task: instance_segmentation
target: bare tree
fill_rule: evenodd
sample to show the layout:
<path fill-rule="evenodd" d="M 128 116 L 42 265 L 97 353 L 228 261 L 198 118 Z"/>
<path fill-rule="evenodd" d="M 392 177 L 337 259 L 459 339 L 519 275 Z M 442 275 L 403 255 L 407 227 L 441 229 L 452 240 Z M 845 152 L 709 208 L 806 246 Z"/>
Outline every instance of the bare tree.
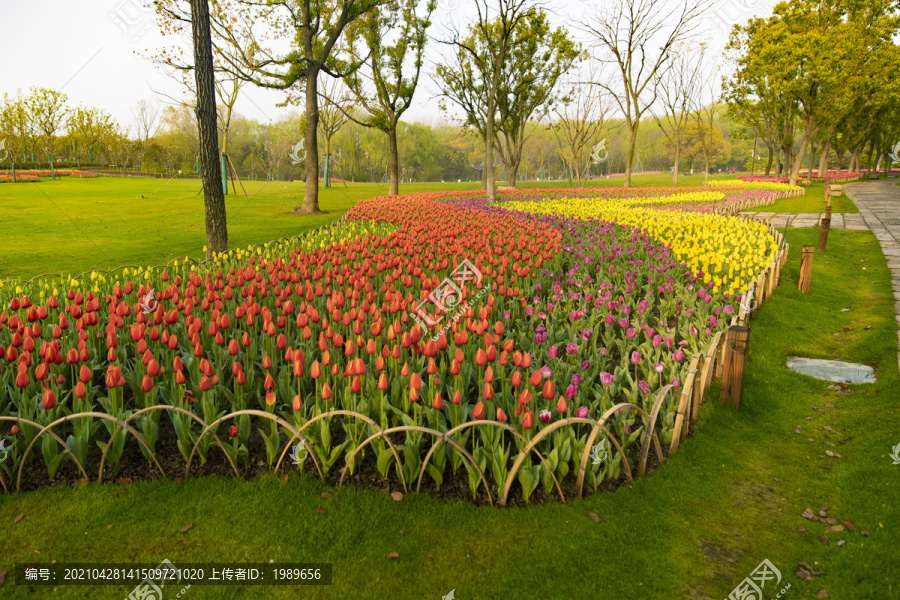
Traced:
<path fill-rule="evenodd" d="M 702 76 L 698 84 L 701 94 L 708 93 L 708 102 L 698 105 L 694 115 L 697 124 L 699 145 L 705 161 L 705 174 L 704 183 L 708 182 L 710 164 L 713 157 L 721 148 L 723 140 L 715 125 L 715 121 L 722 101 L 720 72 L 717 68 Z"/>
<path fill-rule="evenodd" d="M 638 134 L 642 117 L 657 100 L 659 75 L 667 69 L 675 47 L 693 35 L 699 26 L 700 18 L 711 3 L 707 0 L 679 0 L 671 9 L 665 0 L 620 0 L 603 4 L 585 28 L 594 39 L 601 62 L 613 64 L 619 73 L 618 81 L 611 80 L 594 82 L 613 96 L 629 130 L 630 142 L 626 158 L 625 187 L 630 187 L 635 158 Z"/>
<path fill-rule="evenodd" d="M 595 141 L 605 125 L 607 115 L 610 109 L 610 103 L 604 101 L 603 92 L 600 87 L 588 84 L 577 84 L 562 105 L 554 110 L 557 120 L 551 126 L 561 145 L 561 156 L 567 168 L 570 187 L 574 176 L 578 188 L 584 186 L 591 165 L 591 151 Z M 592 73 L 589 80 L 595 80 Z"/>
<path fill-rule="evenodd" d="M 159 103 L 148 99 L 141 99 L 134 104 L 131 110 L 136 133 L 139 141 L 146 143 L 156 133 L 159 123 Z"/>
<path fill-rule="evenodd" d="M 469 55 L 480 74 L 486 96 L 484 128 L 485 155 L 484 170 L 486 181 L 487 197 L 494 199 L 496 184 L 493 159 L 493 148 L 495 141 L 495 122 L 498 109 L 498 92 L 502 84 L 502 70 L 514 40 L 514 34 L 520 23 L 526 19 L 539 7 L 535 0 L 472 0 L 469 4 L 474 4 L 477 14 L 473 29 L 478 32 L 482 39 L 493 40 L 493 44 L 479 45 L 475 44 L 476 36 L 469 35 L 465 37 L 461 29 L 456 29 L 451 32 L 451 40 L 442 42 L 456 47 L 458 52 Z M 491 9 L 496 3 L 496 10 Z"/>
<path fill-rule="evenodd" d="M 659 100 L 662 107 L 664 119 L 656 118 L 656 122 L 668 141 L 674 152 L 673 185 L 678 185 L 681 152 L 683 144 L 685 129 L 692 113 L 698 105 L 701 88 L 699 83 L 702 77 L 706 45 L 702 44 L 694 48 L 682 43 L 674 52 L 670 67 L 658 76 L 656 86 L 660 89 Z"/>
<path fill-rule="evenodd" d="M 338 80 L 332 79 L 330 81 L 325 80 L 320 83 L 321 88 L 320 97 L 324 102 L 319 110 L 319 124 L 325 139 L 325 149 L 324 156 L 326 157 L 324 179 L 324 187 L 330 187 L 330 175 L 328 171 L 329 166 L 334 167 L 330 160 L 331 154 L 331 142 L 333 137 L 350 119 L 350 115 L 354 111 L 356 104 L 353 97 L 348 89 L 341 89 Z"/>

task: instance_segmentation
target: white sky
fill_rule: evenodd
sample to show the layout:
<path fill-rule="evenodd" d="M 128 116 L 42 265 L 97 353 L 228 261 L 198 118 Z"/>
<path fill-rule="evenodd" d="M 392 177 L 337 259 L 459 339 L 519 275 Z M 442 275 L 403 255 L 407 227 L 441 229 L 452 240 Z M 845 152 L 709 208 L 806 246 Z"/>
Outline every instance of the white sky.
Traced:
<path fill-rule="evenodd" d="M 109 112 L 124 126 L 132 123 L 131 107 L 137 100 L 157 98 L 153 90 L 177 96 L 181 93 L 178 84 L 136 53 L 149 54 L 168 43 L 159 33 L 151 12 L 141 12 L 138 0 L 4 0 L 0 29 L 0 53 L 3 57 L 0 92 L 14 95 L 19 88 L 25 93 L 32 86 L 61 90 L 68 95 L 70 104 L 100 107 Z M 709 28 L 712 43 L 723 46 L 730 25 L 756 15 L 770 15 L 775 0 L 717 0 L 704 25 Z M 431 43 L 413 107 L 404 115 L 404 120 L 434 124 L 443 119 L 435 98 L 438 92 L 429 75 L 447 48 Z M 287 110 L 274 106 L 283 100 L 283 92 L 265 91 L 247 85 L 242 92 L 236 107 L 239 114 L 265 121 L 276 119 Z M 555 24 L 566 24 L 576 38 L 582 38 L 575 28 L 598 9 L 599 0 L 547 0 Z M 430 34 L 439 37 L 444 30 L 442 23 L 463 18 L 472 13 L 471 3 L 466 0 L 439 0 Z"/>

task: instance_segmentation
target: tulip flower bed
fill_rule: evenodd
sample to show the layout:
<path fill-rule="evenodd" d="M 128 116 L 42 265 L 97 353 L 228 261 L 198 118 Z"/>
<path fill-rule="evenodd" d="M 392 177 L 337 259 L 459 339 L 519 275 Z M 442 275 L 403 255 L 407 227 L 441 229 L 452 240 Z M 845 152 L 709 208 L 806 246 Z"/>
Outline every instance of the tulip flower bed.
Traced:
<path fill-rule="evenodd" d="M 72 170 L 56 170 L 52 172 L 45 170 L 17 170 L 15 173 L 15 182 L 37 181 L 41 178 L 58 177 L 66 177 L 70 176 L 80 178 L 91 178 L 101 176 L 97 173 L 88 171 Z M 13 182 L 13 175 L 12 171 L 0 171 L 0 182 Z"/>
<path fill-rule="evenodd" d="M 605 190 L 563 199 L 561 191 L 516 193 L 489 204 L 482 194 L 443 192 L 361 201 L 335 227 L 218 256 L 210 263 L 184 262 L 0 287 L 0 422 L 14 427 L 10 459 L 0 464 L 0 481 L 6 489 L 39 486 L 44 468 L 54 482 L 88 476 L 87 468 L 98 468 L 98 478 L 163 476 L 186 463 L 184 474 L 229 470 L 240 475 L 280 468 L 289 449 L 294 464 L 323 478 L 372 485 L 425 486 L 440 493 L 492 503 L 581 494 L 584 487 L 608 490 L 657 465 L 678 447 L 720 357 L 721 331 L 750 317 L 741 295 L 753 289 L 761 302 L 773 289 L 787 253 L 779 234 L 757 222 L 715 214 L 747 202 L 770 202 L 778 191 Z"/>
<path fill-rule="evenodd" d="M 744 189 L 753 190 L 765 190 L 779 192 L 782 197 L 788 197 L 804 195 L 805 191 L 804 187 L 798 185 L 792 186 L 785 182 L 772 181 L 767 179 L 759 180 L 747 180 L 743 177 L 735 180 L 711 180 L 707 182 L 707 187 L 717 188 L 737 186 Z"/>

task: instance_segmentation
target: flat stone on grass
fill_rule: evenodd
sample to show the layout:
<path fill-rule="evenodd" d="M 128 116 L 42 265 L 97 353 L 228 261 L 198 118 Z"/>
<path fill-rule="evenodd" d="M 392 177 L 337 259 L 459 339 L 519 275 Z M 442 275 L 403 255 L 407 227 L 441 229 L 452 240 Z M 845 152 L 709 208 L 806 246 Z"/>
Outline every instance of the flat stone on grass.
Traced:
<path fill-rule="evenodd" d="M 822 380 L 850 384 L 875 383 L 876 379 L 873 368 L 860 364 L 829 360 L 804 358 L 800 357 L 788 357 L 786 366 L 790 370 Z"/>

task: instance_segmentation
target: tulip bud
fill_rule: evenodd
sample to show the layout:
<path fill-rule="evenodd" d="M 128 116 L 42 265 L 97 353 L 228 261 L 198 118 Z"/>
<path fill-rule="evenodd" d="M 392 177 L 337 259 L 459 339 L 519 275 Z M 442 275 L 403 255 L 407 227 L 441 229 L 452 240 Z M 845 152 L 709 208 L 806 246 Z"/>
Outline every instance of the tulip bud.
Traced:
<path fill-rule="evenodd" d="M 545 400 L 552 400 L 555 396 L 555 386 L 553 382 L 549 379 L 544 382 L 542 390 L 542 395 Z"/>
<path fill-rule="evenodd" d="M 457 388 L 454 393 L 452 401 L 454 405 L 459 405 L 461 401 L 461 394 L 459 390 Z"/>
<path fill-rule="evenodd" d="M 567 404 L 565 398 L 562 396 L 560 396 L 557 403 L 556 408 L 558 412 L 562 414 L 566 413 L 567 409 Z"/>
<path fill-rule="evenodd" d="M 199 389 L 203 392 L 211 390 L 211 381 L 208 376 L 204 375 L 201 379 Z"/>
<path fill-rule="evenodd" d="M 522 381 L 522 373 L 519 371 L 515 371 L 511 377 L 511 385 L 516 388 L 520 386 Z"/>
<path fill-rule="evenodd" d="M 532 411 L 527 411 L 524 416 L 522 421 L 523 429 L 529 430 L 533 428 L 534 424 L 534 417 Z"/>
<path fill-rule="evenodd" d="M 323 386 L 322 393 L 322 398 L 326 400 L 328 400 L 332 398 L 332 391 L 327 381 Z"/>
<path fill-rule="evenodd" d="M 485 407 L 483 402 L 478 402 L 473 410 L 472 417 L 476 420 L 480 420 L 484 417 Z"/>
<path fill-rule="evenodd" d="M 141 387 L 141 392 L 147 393 L 151 391 L 153 387 L 153 381 L 149 375 L 145 375 L 142 380 Z"/>
<path fill-rule="evenodd" d="M 487 400 L 492 400 L 494 396 L 494 391 L 490 383 L 486 382 L 484 385 L 483 393 L 483 397 Z"/>
<path fill-rule="evenodd" d="M 489 383 L 493 381 L 494 377 L 492 368 L 489 364 L 484 375 L 484 380 Z"/>
<path fill-rule="evenodd" d="M 229 437 L 233 439 L 234 438 L 238 435 L 239 431 L 239 427 L 235 425 L 233 425 L 229 427 L 228 432 Z"/>
<path fill-rule="evenodd" d="M 497 420 L 500 422 L 505 422 L 509 419 L 507 419 L 507 415 L 505 413 L 502 409 L 498 407 L 497 410 Z"/>
<path fill-rule="evenodd" d="M 273 391 L 269 391 L 266 395 L 266 403 L 268 406 L 272 406 L 275 404 L 276 400 L 276 396 L 274 392 Z"/>
<path fill-rule="evenodd" d="M 42 406 L 45 410 L 49 410 L 56 406 L 56 395 L 52 390 L 45 388 L 42 397 Z"/>
<path fill-rule="evenodd" d="M 435 392 L 433 400 L 433 408 L 439 410 L 443 409 L 444 405 L 443 399 L 441 397 L 440 392 Z"/>
<path fill-rule="evenodd" d="M 533 386 L 538 386 L 543 378 L 541 368 L 533 372 L 529 379 L 529 383 Z"/>

